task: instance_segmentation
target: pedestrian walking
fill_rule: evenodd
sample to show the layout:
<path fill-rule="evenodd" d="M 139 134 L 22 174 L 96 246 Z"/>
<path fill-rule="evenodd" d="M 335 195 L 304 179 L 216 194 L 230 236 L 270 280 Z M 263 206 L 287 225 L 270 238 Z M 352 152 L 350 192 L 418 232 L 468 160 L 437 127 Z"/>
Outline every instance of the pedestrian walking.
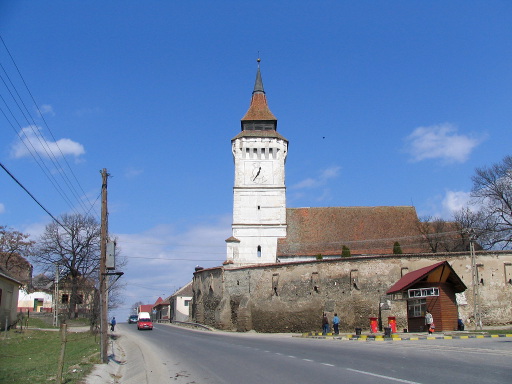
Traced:
<path fill-rule="evenodd" d="M 116 323 L 116 320 L 114 316 L 111 321 L 111 331 L 114 331 Z"/>
<path fill-rule="evenodd" d="M 334 318 L 333 316 L 332 322 L 335 336 L 339 334 L 339 326 L 340 320 L 336 313 L 334 313 Z"/>

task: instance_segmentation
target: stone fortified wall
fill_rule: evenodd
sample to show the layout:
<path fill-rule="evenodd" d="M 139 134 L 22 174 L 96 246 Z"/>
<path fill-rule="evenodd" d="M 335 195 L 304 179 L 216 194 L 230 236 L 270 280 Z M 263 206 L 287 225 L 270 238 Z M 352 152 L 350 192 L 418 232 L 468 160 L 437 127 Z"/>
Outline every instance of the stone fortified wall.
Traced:
<path fill-rule="evenodd" d="M 220 267 L 197 271 L 194 275 L 192 316 L 194 321 L 221 329 L 241 331 L 254 330 L 260 332 L 304 332 L 321 330 L 321 314 L 326 311 L 330 319 L 336 311 L 341 320 L 340 330 L 353 332 L 355 328 L 369 329 L 369 317 L 376 317 L 387 327 L 387 316 L 396 316 L 398 329 L 407 328 L 406 300 L 393 301 L 385 292 L 406 273 L 446 260 L 452 267 L 469 289 L 464 293 L 467 304 L 459 304 L 459 317 L 469 319 L 473 313 L 473 300 L 471 260 L 469 253 L 369 256 L 302 262 L 271 264 L 229 269 Z M 510 324 L 512 320 L 512 252 L 477 252 L 476 259 L 477 264 L 482 320 L 484 325 Z"/>

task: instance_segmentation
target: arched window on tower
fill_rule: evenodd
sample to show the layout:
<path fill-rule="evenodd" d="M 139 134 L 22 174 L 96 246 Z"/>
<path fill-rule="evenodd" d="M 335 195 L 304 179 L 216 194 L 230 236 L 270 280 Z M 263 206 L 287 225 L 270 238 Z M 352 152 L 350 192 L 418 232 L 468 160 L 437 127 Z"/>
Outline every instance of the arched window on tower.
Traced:
<path fill-rule="evenodd" d="M 261 246 L 258 246 L 257 249 L 257 257 L 261 257 Z"/>

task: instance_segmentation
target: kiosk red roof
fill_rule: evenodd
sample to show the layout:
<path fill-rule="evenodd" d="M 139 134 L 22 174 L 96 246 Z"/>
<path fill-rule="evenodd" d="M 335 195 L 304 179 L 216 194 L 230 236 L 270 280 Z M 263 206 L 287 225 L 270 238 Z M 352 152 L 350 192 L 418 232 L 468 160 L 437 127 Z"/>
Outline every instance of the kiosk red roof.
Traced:
<path fill-rule="evenodd" d="M 456 292 L 462 292 L 468 289 L 447 261 L 443 261 L 411 272 L 405 275 L 390 288 L 386 293 L 390 294 L 404 291 L 414 284 L 424 279 L 438 269 L 444 269 L 448 268 L 448 274 L 441 273 L 439 277 L 445 276 L 444 280 L 451 282 L 454 286 Z"/>

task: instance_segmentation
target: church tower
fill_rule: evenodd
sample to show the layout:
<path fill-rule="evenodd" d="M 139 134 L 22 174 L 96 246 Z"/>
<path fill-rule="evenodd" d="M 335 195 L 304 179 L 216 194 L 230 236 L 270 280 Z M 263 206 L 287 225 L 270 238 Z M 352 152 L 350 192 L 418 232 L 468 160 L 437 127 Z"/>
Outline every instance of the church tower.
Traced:
<path fill-rule="evenodd" d="M 255 84 L 249 109 L 241 121 L 241 132 L 231 140 L 235 167 L 232 236 L 226 240 L 227 246 L 227 258 L 224 264 L 236 266 L 276 262 L 277 242 L 278 238 L 286 237 L 286 208 L 285 163 L 287 155 L 288 141 L 277 132 L 277 120 L 268 107 L 259 66 L 259 58 Z"/>

